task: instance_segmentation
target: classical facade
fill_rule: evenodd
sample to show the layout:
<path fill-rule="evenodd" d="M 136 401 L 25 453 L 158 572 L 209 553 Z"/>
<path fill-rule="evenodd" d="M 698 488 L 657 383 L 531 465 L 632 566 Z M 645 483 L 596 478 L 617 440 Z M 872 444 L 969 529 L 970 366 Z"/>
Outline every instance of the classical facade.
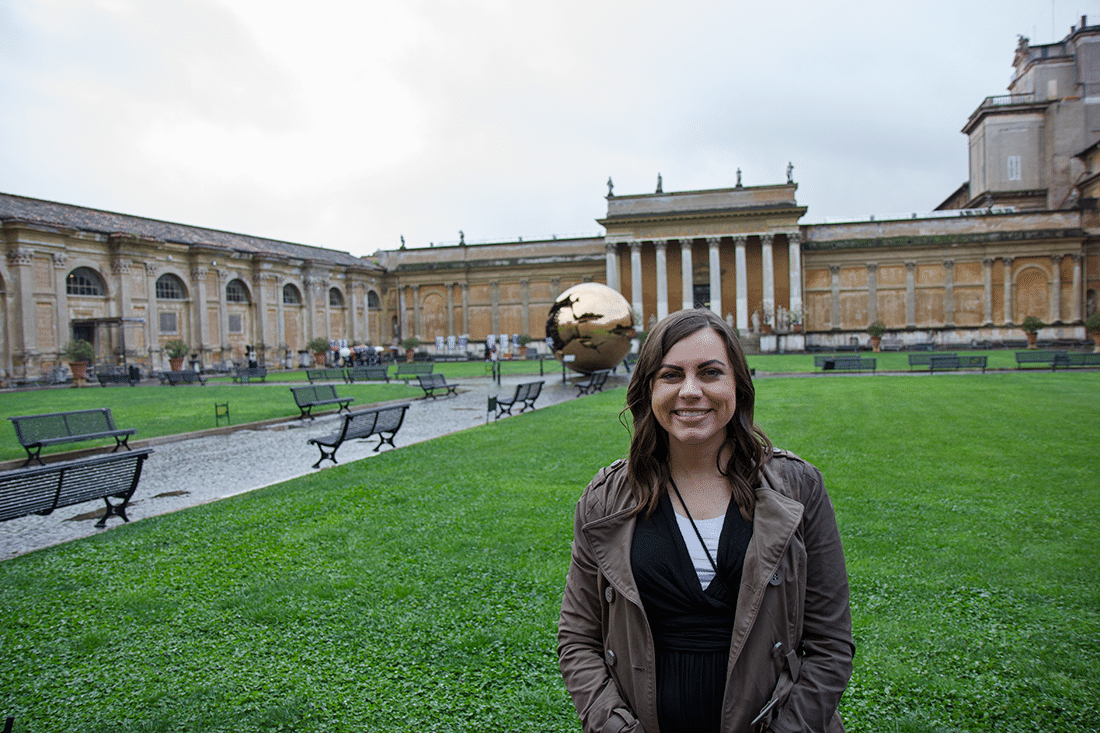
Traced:
<path fill-rule="evenodd" d="M 32 374 L 59 362 L 64 344 L 75 336 L 94 341 L 100 362 L 140 362 L 155 369 L 164 366 L 163 343 L 182 338 L 204 364 L 243 359 L 248 346 L 268 365 L 280 364 L 315 337 L 385 345 L 413 335 L 431 346 L 439 340 L 525 334 L 541 340 L 550 306 L 560 292 L 582 281 L 605 282 L 624 294 L 645 329 L 672 310 L 693 306 L 710 308 L 733 324 L 753 348 L 790 350 L 866 343 L 867 325 L 880 320 L 897 343 L 932 342 L 959 348 L 974 342 L 1020 340 L 1019 322 L 1034 315 L 1048 325 L 1041 338 L 1075 340 L 1085 338 L 1083 320 L 1096 310 L 1100 279 L 1100 26 L 1083 23 L 1060 42 L 1033 47 L 1022 37 L 1015 51 L 1009 95 L 985 98 L 962 128 L 969 141 L 970 177 L 931 214 L 807 224 L 790 165 L 784 182 L 761 186 L 741 186 L 701 191 L 663 192 L 615 196 L 609 180 L 603 236 L 384 250 L 369 257 L 0 193 L 0 225 L 6 255 L 0 263 L 0 367 L 11 374 Z"/>

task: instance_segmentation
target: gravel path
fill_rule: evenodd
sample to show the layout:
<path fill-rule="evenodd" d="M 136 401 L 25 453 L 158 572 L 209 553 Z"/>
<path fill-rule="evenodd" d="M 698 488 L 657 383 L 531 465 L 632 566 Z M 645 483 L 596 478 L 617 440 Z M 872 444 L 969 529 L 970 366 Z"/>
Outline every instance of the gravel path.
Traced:
<path fill-rule="evenodd" d="M 131 522 L 240 494 L 329 467 L 327 460 L 320 469 L 310 468 L 320 455 L 316 447 L 308 444 L 309 438 L 334 432 L 342 418 L 330 413 L 311 422 L 294 420 L 269 426 L 244 426 L 230 433 L 181 440 L 169 438 L 150 441 L 154 450 L 144 466 L 140 483 L 127 512 Z M 506 377 L 499 388 L 487 378 L 450 380 L 460 385 L 457 396 L 430 400 L 413 400 L 395 442 L 399 448 L 486 423 L 487 396 L 511 392 L 511 385 L 540 378 L 529 376 Z M 0 523 L 0 560 L 105 531 L 121 525 L 121 520 L 113 516 L 104 530 L 93 527 L 104 504 L 99 500 L 58 510 L 48 516 L 33 515 Z M 555 374 L 546 374 L 536 409 L 577 398 L 577 390 Z M 342 445 L 337 454 L 340 465 L 379 454 L 373 452 L 376 439 L 366 443 L 356 441 Z M 625 375 L 613 375 L 607 384 L 609 388 L 626 384 Z"/>

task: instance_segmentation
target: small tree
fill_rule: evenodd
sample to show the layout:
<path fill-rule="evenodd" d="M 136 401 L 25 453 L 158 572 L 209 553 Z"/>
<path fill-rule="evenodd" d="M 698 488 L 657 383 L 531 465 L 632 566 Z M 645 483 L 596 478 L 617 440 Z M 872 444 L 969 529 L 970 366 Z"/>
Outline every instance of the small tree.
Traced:
<path fill-rule="evenodd" d="M 866 330 L 869 335 L 874 338 L 881 338 L 887 329 L 886 324 L 881 321 L 876 321 L 868 325 Z"/>
<path fill-rule="evenodd" d="M 420 345 L 420 341 L 415 337 L 409 337 L 404 339 L 401 343 L 402 348 L 408 351 L 413 351 Z"/>
<path fill-rule="evenodd" d="M 1021 328 L 1026 334 L 1037 334 L 1040 329 L 1045 325 L 1040 319 L 1035 316 L 1028 316 L 1022 321 Z"/>
<path fill-rule="evenodd" d="M 169 359 L 178 359 L 185 358 L 189 352 L 189 347 L 187 343 L 180 339 L 174 339 L 167 341 L 164 345 L 164 350 Z"/>
<path fill-rule="evenodd" d="M 72 363 L 89 363 L 93 361 L 95 356 L 94 346 L 86 340 L 82 339 L 73 339 L 65 347 L 63 352 L 67 360 Z"/>
<path fill-rule="evenodd" d="M 329 351 L 330 347 L 330 343 L 329 340 L 322 337 L 316 337 L 307 344 L 308 349 L 315 354 L 323 354 Z"/>

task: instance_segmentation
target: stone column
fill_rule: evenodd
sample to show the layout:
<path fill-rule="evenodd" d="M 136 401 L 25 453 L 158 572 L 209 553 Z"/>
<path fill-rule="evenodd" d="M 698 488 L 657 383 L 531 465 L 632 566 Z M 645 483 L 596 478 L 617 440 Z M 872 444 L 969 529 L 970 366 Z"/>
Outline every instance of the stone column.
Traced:
<path fill-rule="evenodd" d="M 944 314 L 945 327 L 952 327 L 955 325 L 954 318 L 954 280 L 955 260 L 946 260 L 943 262 L 945 283 Z"/>
<path fill-rule="evenodd" d="M 189 342 L 192 348 L 201 355 L 208 347 L 207 341 L 208 335 L 206 325 L 206 287 L 208 271 L 206 267 L 193 267 L 190 272 L 193 293 L 192 306 L 193 317 L 190 334 L 186 336 L 181 323 L 179 330 L 181 338 Z"/>
<path fill-rule="evenodd" d="M 609 287 L 621 292 L 621 285 L 619 276 L 618 247 L 617 243 L 613 242 L 605 242 L 605 256 L 606 282 Z"/>
<path fill-rule="evenodd" d="M 790 310 L 798 313 L 804 317 L 802 293 L 801 258 L 801 236 L 799 232 L 788 234 L 789 264 L 789 276 Z"/>
<path fill-rule="evenodd" d="M 398 342 L 408 337 L 408 324 L 407 311 L 405 301 L 405 294 L 406 286 L 398 286 L 397 293 L 399 320 L 399 327 Z"/>
<path fill-rule="evenodd" d="M 56 294 L 55 337 L 58 353 L 65 347 L 70 338 L 69 317 L 67 299 L 67 261 L 68 257 L 66 251 L 52 253 L 52 263 L 54 271 L 54 289 Z"/>
<path fill-rule="evenodd" d="M 447 336 L 457 336 L 455 330 L 454 307 L 454 283 L 445 283 L 447 317 Z"/>
<path fill-rule="evenodd" d="M 879 320 L 877 309 L 877 273 L 878 267 L 877 263 L 869 262 L 866 265 L 868 276 L 868 325 Z"/>
<path fill-rule="evenodd" d="M 333 336 L 331 325 L 331 315 L 330 294 L 331 282 L 326 276 L 319 284 L 321 301 L 323 306 L 324 337 L 331 340 Z"/>
<path fill-rule="evenodd" d="M 146 341 L 149 358 L 149 368 L 153 369 L 159 366 L 155 356 L 159 351 L 159 315 L 157 307 L 156 286 L 157 274 L 159 266 L 156 262 L 146 261 L 144 265 L 146 276 L 146 290 L 148 298 L 146 326 Z"/>
<path fill-rule="evenodd" d="M 710 309 L 721 318 L 722 303 L 721 280 L 721 273 L 719 251 L 720 237 L 707 237 L 709 253 Z"/>
<path fill-rule="evenodd" d="M 631 301 L 632 307 L 644 324 L 644 319 L 642 292 L 642 274 L 641 255 L 640 251 L 641 247 L 641 241 L 634 240 L 629 243 L 631 254 Z"/>
<path fill-rule="evenodd" d="M 906 319 L 907 327 L 915 328 L 915 275 L 916 263 L 913 261 L 905 262 L 906 274 Z"/>
<path fill-rule="evenodd" d="M 216 270 L 218 286 L 218 309 L 219 335 L 223 360 L 227 357 L 226 352 L 229 351 L 228 322 L 226 290 L 227 283 L 229 279 L 229 272 L 223 269 Z"/>
<path fill-rule="evenodd" d="M 1012 268 L 1014 258 L 1010 257 L 1002 258 L 1004 270 L 1004 290 L 1003 294 L 1004 304 L 1004 321 L 1005 325 L 1011 325 L 1013 322 L 1013 310 L 1014 288 Z"/>
<path fill-rule="evenodd" d="M 292 348 L 286 342 L 284 303 L 284 297 L 283 290 L 285 282 L 285 277 L 281 274 L 274 274 L 273 279 L 276 291 L 277 329 L 277 338 L 279 347 Z M 283 357 L 283 354 L 279 354 L 278 357 Z"/>
<path fill-rule="evenodd" d="M 21 356 L 25 372 L 35 366 L 39 355 L 35 311 L 33 262 L 34 258 L 34 250 L 24 247 L 18 247 L 8 251 L 7 256 L 10 274 L 14 282 L 12 289 L 16 296 L 13 300 L 14 311 L 17 333 L 12 334 L 12 353 Z M 65 347 L 63 342 L 59 348 Z"/>
<path fill-rule="evenodd" d="M 1062 301 L 1061 292 L 1061 262 L 1064 255 L 1058 254 L 1051 256 L 1052 270 L 1050 299 L 1049 310 L 1051 323 L 1062 323 L 1061 310 Z"/>
<path fill-rule="evenodd" d="M 837 265 L 830 265 L 831 285 L 831 314 L 830 321 L 832 329 L 837 330 L 841 329 L 840 306 L 840 284 L 839 277 L 841 268 Z"/>
<path fill-rule="evenodd" d="M 1073 270 L 1071 312 L 1070 316 L 1071 322 L 1076 323 L 1081 322 L 1083 318 L 1082 311 L 1083 292 L 1082 291 L 1082 269 L 1083 255 L 1080 253 L 1075 253 L 1071 255 L 1073 262 Z"/>
<path fill-rule="evenodd" d="M 664 318 L 669 314 L 668 293 L 667 264 L 667 241 L 662 239 L 660 240 L 655 240 L 656 254 L 657 309 L 657 317 L 659 321 Z"/>
<path fill-rule="evenodd" d="M 982 262 L 983 266 L 984 299 L 983 306 L 983 325 L 991 326 L 993 322 L 992 313 L 992 302 L 993 298 L 992 283 L 992 272 L 993 258 L 985 257 Z"/>
<path fill-rule="evenodd" d="M 469 336 L 470 332 L 469 305 L 469 284 L 464 281 L 461 285 L 461 308 L 462 314 L 463 334 Z"/>
<path fill-rule="evenodd" d="M 521 323 L 522 333 L 530 336 L 530 282 L 527 278 L 520 281 L 521 291 Z"/>
<path fill-rule="evenodd" d="M 413 301 L 414 333 L 412 334 L 415 338 L 424 339 L 424 327 L 422 319 L 420 292 L 420 285 L 414 285 L 411 288 Z"/>
<path fill-rule="evenodd" d="M 747 236 L 734 236 L 735 250 L 736 305 L 736 327 L 740 333 L 747 333 L 749 329 L 749 316 L 746 248 Z"/>
<path fill-rule="evenodd" d="M 256 321 L 253 328 L 254 336 L 254 345 L 258 354 L 266 364 L 267 358 L 266 352 L 270 342 L 267 324 L 267 305 L 268 299 L 267 290 L 264 286 L 268 276 L 262 270 L 252 273 L 252 280 L 254 295 L 253 317 Z"/>
<path fill-rule="evenodd" d="M 773 234 L 762 234 L 760 237 L 762 252 L 763 318 L 764 323 L 775 324 L 775 318 L 774 260 L 772 246 Z"/>
<path fill-rule="evenodd" d="M 690 309 L 694 307 L 694 289 L 693 274 L 692 251 L 692 239 L 680 239 L 681 257 L 682 303 L 682 309 Z"/>
<path fill-rule="evenodd" d="M 363 310 L 363 333 L 362 340 L 363 344 L 370 343 L 374 346 L 374 340 L 371 333 L 370 313 L 369 286 L 365 283 L 361 283 L 357 285 L 360 295 L 359 299 L 362 304 Z"/>
<path fill-rule="evenodd" d="M 491 329 L 493 334 L 499 334 L 500 330 L 499 315 L 499 307 L 500 295 L 499 282 L 495 281 L 490 283 L 491 311 Z"/>

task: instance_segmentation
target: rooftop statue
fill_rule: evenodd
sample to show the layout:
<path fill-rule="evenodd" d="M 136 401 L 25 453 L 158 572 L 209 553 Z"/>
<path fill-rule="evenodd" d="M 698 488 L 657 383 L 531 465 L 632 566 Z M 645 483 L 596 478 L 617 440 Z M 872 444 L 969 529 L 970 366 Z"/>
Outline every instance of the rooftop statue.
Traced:
<path fill-rule="evenodd" d="M 656 190 L 655 193 L 663 193 L 662 177 L 660 173 L 658 173 Z"/>
<path fill-rule="evenodd" d="M 610 175 L 607 181 L 608 193 L 608 197 L 614 196 L 613 191 L 614 184 Z"/>

